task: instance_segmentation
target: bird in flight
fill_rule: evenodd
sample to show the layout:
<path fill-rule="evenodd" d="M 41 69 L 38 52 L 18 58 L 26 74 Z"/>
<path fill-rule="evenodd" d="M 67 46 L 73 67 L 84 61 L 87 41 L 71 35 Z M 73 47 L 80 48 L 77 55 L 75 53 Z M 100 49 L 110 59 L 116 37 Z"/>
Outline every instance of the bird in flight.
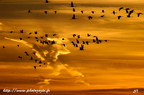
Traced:
<path fill-rule="evenodd" d="M 143 14 L 141 13 L 137 13 L 137 17 L 141 17 L 139 16 Z"/>

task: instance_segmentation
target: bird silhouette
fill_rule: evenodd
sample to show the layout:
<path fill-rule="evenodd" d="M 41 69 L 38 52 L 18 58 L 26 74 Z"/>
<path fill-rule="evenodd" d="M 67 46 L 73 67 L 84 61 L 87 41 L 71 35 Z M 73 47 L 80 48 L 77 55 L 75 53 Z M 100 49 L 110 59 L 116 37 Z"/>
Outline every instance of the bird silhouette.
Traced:
<path fill-rule="evenodd" d="M 65 47 L 66 47 L 66 44 L 61 44 Z"/>
<path fill-rule="evenodd" d="M 39 61 L 39 64 L 42 64 L 42 61 Z"/>
<path fill-rule="evenodd" d="M 122 7 L 120 7 L 119 10 L 120 11 L 124 8 Z"/>
<path fill-rule="evenodd" d="M 75 47 L 78 47 L 78 44 L 75 44 Z"/>
<path fill-rule="evenodd" d="M 75 13 L 74 15 L 73 13 L 72 19 L 76 19 Z"/>
<path fill-rule="evenodd" d="M 35 59 L 35 63 L 36 62 L 39 60 Z"/>
<path fill-rule="evenodd" d="M 76 42 L 79 43 L 79 41 L 80 40 L 76 39 Z"/>
<path fill-rule="evenodd" d="M 46 14 L 49 12 L 45 11 L 43 12 Z"/>
<path fill-rule="evenodd" d="M 75 12 L 75 8 L 73 8 L 73 12 Z"/>
<path fill-rule="evenodd" d="M 36 69 L 36 66 L 34 66 L 34 69 Z"/>
<path fill-rule="evenodd" d="M 118 16 L 118 20 L 121 19 L 122 16 Z"/>
<path fill-rule="evenodd" d="M 28 13 L 31 13 L 31 10 L 28 10 Z"/>
<path fill-rule="evenodd" d="M 127 16 L 128 18 L 131 17 L 131 14 L 128 14 Z"/>
<path fill-rule="evenodd" d="M 53 36 L 56 36 L 58 34 L 53 34 Z"/>
<path fill-rule="evenodd" d="M 89 20 L 93 18 L 92 16 L 88 16 L 88 18 Z"/>
<path fill-rule="evenodd" d="M 30 31 L 29 35 L 33 34 L 31 33 Z"/>
<path fill-rule="evenodd" d="M 131 8 L 127 8 L 125 9 L 126 13 L 129 13 L 128 9 L 129 11 L 130 9 Z"/>
<path fill-rule="evenodd" d="M 23 52 L 28 56 L 29 56 L 28 52 Z"/>
<path fill-rule="evenodd" d="M 19 47 L 21 45 L 16 45 Z"/>
<path fill-rule="evenodd" d="M 24 33 L 23 29 L 19 31 L 21 32 L 19 33 Z"/>
<path fill-rule="evenodd" d="M 33 60 L 33 57 L 30 57 L 30 60 Z"/>
<path fill-rule="evenodd" d="M 88 37 L 92 35 L 88 34 L 87 34 Z"/>
<path fill-rule="evenodd" d="M 130 9 L 129 14 L 132 14 L 134 11 L 135 10 L 131 10 Z"/>
<path fill-rule="evenodd" d="M 141 13 L 137 13 L 137 17 L 141 17 L 139 16 L 143 14 Z"/>
<path fill-rule="evenodd" d="M 5 48 L 5 46 L 2 46 L 2 48 Z"/>
<path fill-rule="evenodd" d="M 112 12 L 115 16 L 116 12 L 115 11 Z"/>
<path fill-rule="evenodd" d="M 40 37 L 42 39 L 45 37 L 42 37 L 44 36 Z"/>
<path fill-rule="evenodd" d="M 35 39 L 38 39 L 38 37 L 35 37 Z"/>
<path fill-rule="evenodd" d="M 92 11 L 90 11 L 94 14 L 96 12 Z"/>
<path fill-rule="evenodd" d="M 57 43 L 53 40 L 52 42 L 51 40 L 51 44 L 55 44 Z"/>
<path fill-rule="evenodd" d="M 79 35 L 76 37 L 80 38 L 80 35 Z"/>
<path fill-rule="evenodd" d="M 104 17 L 104 15 L 101 15 L 101 17 Z"/>
<path fill-rule="evenodd" d="M 45 34 L 45 37 L 48 37 L 48 34 Z"/>
<path fill-rule="evenodd" d="M 77 35 L 75 34 L 71 35 L 74 37 Z"/>
<path fill-rule="evenodd" d="M 93 38 L 93 42 L 96 42 L 95 38 L 94 40 Z"/>
<path fill-rule="evenodd" d="M 36 31 L 33 33 L 38 34 L 38 32 Z"/>
<path fill-rule="evenodd" d="M 81 45 L 80 50 L 84 50 L 84 45 Z"/>
<path fill-rule="evenodd" d="M 106 11 L 102 10 L 102 14 L 103 13 Z"/>
<path fill-rule="evenodd" d="M 33 52 L 34 55 L 36 55 L 36 52 Z"/>
<path fill-rule="evenodd" d="M 81 41 L 83 42 L 84 45 L 85 43 L 85 41 Z"/>
<path fill-rule="evenodd" d="M 13 31 L 10 31 L 10 33 L 13 33 Z"/>
<path fill-rule="evenodd" d="M 55 15 L 57 12 L 58 11 L 54 11 Z"/>
<path fill-rule="evenodd" d="M 50 3 L 48 2 L 50 1 L 46 0 L 45 3 Z"/>
<path fill-rule="evenodd" d="M 71 3 L 71 7 L 74 7 L 74 3 L 72 1 Z"/>
<path fill-rule="evenodd" d="M 89 43 L 90 42 L 86 41 L 86 44 L 89 45 Z"/>
<path fill-rule="evenodd" d="M 82 9 L 81 13 L 83 14 L 84 11 Z"/>
<path fill-rule="evenodd" d="M 20 57 L 19 55 L 18 58 L 22 59 L 21 55 Z"/>
<path fill-rule="evenodd" d="M 18 39 L 23 40 L 21 37 Z"/>

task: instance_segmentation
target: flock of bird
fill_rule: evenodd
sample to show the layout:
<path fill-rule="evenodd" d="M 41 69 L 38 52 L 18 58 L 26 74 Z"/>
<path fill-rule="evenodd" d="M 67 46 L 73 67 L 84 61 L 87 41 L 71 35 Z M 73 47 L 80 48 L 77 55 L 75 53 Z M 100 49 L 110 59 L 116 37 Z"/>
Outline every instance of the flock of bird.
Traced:
<path fill-rule="evenodd" d="M 118 10 L 119 11 L 125 10 L 125 11 L 127 15 L 125 16 L 129 18 L 130 16 L 131 18 L 131 14 L 134 13 L 134 10 L 132 10 L 129 8 L 120 7 Z M 71 8 L 72 6 L 73 16 L 72 14 L 72 19 L 77 19 L 76 16 L 76 14 L 74 14 L 76 11 L 75 6 L 73 2 L 71 2 L 70 5 Z M 144 14 L 140 12 L 138 14 L 137 12 L 137 17 L 140 17 L 140 15 Z M 94 18 L 92 17 L 94 16 L 87 16 L 87 17 L 89 20 Z M 117 14 L 117 13 L 114 9 L 112 12 L 113 15 Z M 120 17 L 124 17 L 120 15 L 118 15 L 117 18 L 118 20 L 122 18 Z M 105 13 L 105 10 L 101 10 L 102 13 Z M 48 11 L 44 11 L 45 14 L 48 14 Z M 95 11 L 91 11 L 92 14 L 95 14 Z M 105 14 L 104 14 L 99 17 L 105 17 Z M 84 11 L 83 10 L 80 11 L 83 15 Z M 50 1 L 46 0 L 45 3 L 50 3 L 48 2 Z M 31 13 L 31 10 L 28 10 L 28 13 Z M 54 11 L 55 15 L 57 12 L 58 11 Z"/>
<path fill-rule="evenodd" d="M 97 44 L 99 44 L 103 42 L 107 42 L 109 40 L 100 40 L 97 36 L 93 36 L 90 34 L 85 35 L 88 37 L 92 37 L 91 41 L 86 41 L 82 40 L 81 42 L 81 35 L 76 34 L 72 34 L 72 36 L 73 40 L 70 42 L 74 47 L 79 48 L 80 51 L 85 50 L 85 46 L 84 48 L 85 45 L 89 45 L 91 42 Z M 26 38 L 30 40 L 33 38 L 37 44 L 44 45 L 51 45 L 56 44 L 58 43 L 54 40 L 50 40 L 46 39 L 49 38 L 51 36 L 56 38 L 57 34 L 47 35 L 49 34 L 44 34 L 44 36 L 38 36 L 39 32 L 38 34 L 38 31 L 33 31 L 35 32 L 29 32 L 28 34 L 29 36 L 27 37 Z M 40 61 L 42 60 L 36 59 L 34 58 L 36 57 L 30 56 L 31 54 L 26 51 L 24 53 L 25 55 L 31 57 L 28 59 L 35 61 L 35 62 L 40 64 L 39 67 L 41 67 L 43 63 L 43 65 L 45 65 L 48 63 L 44 62 Z M 25 33 L 23 29 L 18 32 L 22 34 Z M 19 37 L 19 40 L 25 40 L 25 37 L 24 39 L 21 37 Z M 60 44 L 64 47 L 66 47 L 66 44 L 62 44 L 64 43 Z M 11 31 L 9 32 L 10 34 L 15 33 L 14 31 Z M 19 59 L 23 59 L 23 58 L 22 56 L 18 56 Z M 31 53 L 36 56 L 36 52 Z M 7 47 L 6 46 L 2 46 L 3 49 Z M 61 40 L 65 40 L 65 38 L 61 38 Z M 19 43 L 17 46 L 18 47 L 20 47 Z M 36 69 L 36 66 L 33 67 Z M 34 35 L 32 35 L 33 33 Z M 30 36 L 31 34 L 32 36 Z"/>
<path fill-rule="evenodd" d="M 93 36 L 90 34 L 85 35 L 88 37 L 92 37 L 91 41 L 86 41 L 82 40 L 81 42 L 81 35 L 77 34 L 72 34 L 72 36 L 74 40 L 72 41 L 71 42 L 71 43 L 74 47 L 79 48 L 80 51 L 85 50 L 85 45 L 89 45 L 91 42 L 97 44 L 99 44 L 103 42 L 107 42 L 109 40 L 100 40 L 97 36 Z M 28 33 L 29 37 L 28 35 L 27 39 L 31 39 L 34 38 L 37 44 L 46 45 L 50 45 L 57 44 L 55 40 L 52 41 L 47 39 L 48 38 L 51 36 L 47 34 L 45 34 L 42 36 L 31 36 L 33 37 L 29 36 L 33 34 L 36 35 L 38 35 L 38 32 L 36 31 L 33 32 L 30 32 Z M 25 55 L 30 57 L 30 60 L 35 60 L 33 61 L 41 65 L 38 66 L 40 67 L 42 66 L 42 64 L 44 65 L 48 64 L 46 62 L 42 62 L 42 61 L 36 58 L 36 59 L 32 56 L 30 56 L 30 52 L 29 54 L 26 50 L 25 53 L 24 51 Z M 124 7 L 120 7 L 119 10 L 120 11 L 125 10 L 127 14 L 127 17 L 131 17 L 131 14 L 135 13 L 134 12 L 134 10 L 130 10 L 130 8 L 128 8 L 124 9 Z M 76 11 L 75 6 L 73 2 L 71 2 L 72 11 L 74 12 Z M 72 19 L 77 19 L 75 14 L 73 14 Z M 23 29 L 18 32 L 20 33 L 25 33 Z M 137 13 L 137 15 L 139 18 L 141 14 L 142 16 L 142 13 Z M 93 18 L 92 16 L 88 16 L 89 21 L 90 19 L 94 19 Z M 19 59 L 23 59 L 23 57 L 22 56 L 18 56 Z M 19 37 L 19 40 L 24 40 L 25 38 L 24 39 L 21 37 Z M 115 15 L 117 12 L 115 11 L 111 12 Z M 66 47 L 66 44 L 60 44 L 64 47 Z M 58 35 L 56 34 L 51 35 L 54 37 L 55 37 Z M 95 11 L 91 11 L 92 14 L 95 14 Z M 15 32 L 13 31 L 8 32 L 11 34 Z M 48 2 L 50 1 L 46 0 L 45 3 L 50 3 Z M 118 16 L 118 20 L 119 19 L 123 16 Z M 31 10 L 28 10 L 28 13 L 31 13 Z M 102 10 L 102 13 L 105 13 L 105 10 Z M 45 11 L 43 12 L 46 14 L 49 12 Z M 36 52 L 33 52 L 33 55 L 36 55 Z M 35 69 L 38 67 L 36 66 L 34 66 L 34 70 Z M 84 12 L 82 9 L 81 13 L 83 14 Z M 6 48 L 6 46 L 2 46 L 2 48 Z M 55 15 L 57 12 L 58 11 L 54 11 Z M 106 16 L 104 15 L 100 16 L 102 17 Z M 63 40 L 65 40 L 65 38 L 60 39 Z M 17 47 L 20 47 L 20 45 L 17 45 Z"/>

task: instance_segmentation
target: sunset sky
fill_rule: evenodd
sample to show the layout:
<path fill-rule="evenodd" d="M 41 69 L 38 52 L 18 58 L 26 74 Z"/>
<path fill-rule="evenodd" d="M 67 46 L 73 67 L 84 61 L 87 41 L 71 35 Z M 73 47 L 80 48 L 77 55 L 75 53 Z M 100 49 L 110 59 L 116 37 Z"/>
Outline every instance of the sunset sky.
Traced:
<path fill-rule="evenodd" d="M 144 0 L 49 0 L 49 3 L 45 3 L 45 0 L 0 0 L 0 77 L 0 89 L 8 88 L 10 89 L 14 88 L 23 89 L 35 88 L 36 89 L 49 89 L 53 91 L 66 90 L 64 91 L 79 90 L 108 89 L 116 89 L 139 88 L 144 88 L 144 20 L 144 15 L 142 14 L 139 18 L 136 13 L 144 13 Z M 89 45 L 85 45 L 85 49 L 80 52 L 79 47 L 74 47 L 71 42 L 77 39 L 72 37 L 73 34 L 81 35 L 80 41 L 89 41 Z M 55 44 L 52 46 L 38 44 L 35 40 L 34 36 L 40 37 L 46 35 L 45 34 L 49 35 L 48 40 L 54 40 L 59 44 Z M 37 63 L 30 59 L 31 56 L 36 59 L 42 60 L 48 63 L 50 65 L 43 65 L 35 70 L 33 66 L 39 66 Z M 92 42 L 93 36 L 97 36 L 101 40 L 109 40 L 106 42 L 102 42 L 101 44 L 97 44 Z M 127 14 L 124 9 L 129 8 L 134 11 L 129 19 L 127 16 Z M 70 2 L 73 1 L 74 3 L 75 12 L 72 11 L 73 7 L 70 7 Z M 39 52 L 39 55 L 36 56 L 32 55 L 33 51 Z M 44 55 L 49 52 L 52 51 L 52 53 L 50 57 Z M 26 50 L 30 55 L 29 57 L 24 54 Z M 89 20 L 87 16 L 92 16 L 94 19 Z M 75 14 L 77 19 L 72 19 L 73 14 Z M 119 7 L 125 7 L 120 12 Z M 22 56 L 24 58 L 19 60 L 18 56 Z M 113 11 L 117 11 L 115 15 L 112 14 Z M 34 31 L 38 31 L 37 35 L 34 34 Z M 87 35 L 88 33 L 92 35 L 89 38 Z M 118 20 L 117 16 L 123 16 Z M 23 41 L 18 40 L 22 36 Z M 23 29 L 24 33 L 18 32 Z M 61 44 L 66 44 L 66 48 Z M 85 13 L 81 14 L 82 9 Z M 31 10 L 31 13 L 28 13 L 28 10 Z M 43 13 L 48 10 L 47 14 Z M 95 10 L 94 14 L 90 13 Z M 104 14 L 101 10 L 105 10 Z M 58 11 L 55 15 L 54 11 Z M 53 34 L 57 34 L 56 36 L 52 36 Z M 60 39 L 65 38 L 65 41 Z M 31 36 L 28 34 L 32 32 Z M 28 39 L 29 36 L 33 37 Z M 105 17 L 99 17 L 103 15 Z M 14 33 L 10 33 L 11 30 Z M 19 43 L 20 47 L 17 46 Z M 5 46 L 5 48 L 1 47 Z"/>

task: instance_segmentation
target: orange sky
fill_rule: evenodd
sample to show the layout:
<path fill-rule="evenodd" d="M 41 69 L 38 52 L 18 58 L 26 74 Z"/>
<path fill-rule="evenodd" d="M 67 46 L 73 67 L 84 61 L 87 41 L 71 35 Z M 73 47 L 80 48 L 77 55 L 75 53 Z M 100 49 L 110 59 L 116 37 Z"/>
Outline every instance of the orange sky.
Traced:
<path fill-rule="evenodd" d="M 72 12 L 72 8 L 68 6 L 70 6 L 70 0 L 61 1 L 57 0 L 53 0 L 48 4 L 46 4 L 40 0 L 36 0 L 35 2 L 23 0 L 12 0 L 1 0 L 0 3 L 0 47 L 5 46 L 7 48 L 0 48 L 0 76 L 1 74 L 0 83 L 0 88 L 18 88 L 22 89 L 33 88 L 41 89 L 44 88 L 48 88 L 52 90 L 64 90 L 103 89 L 126 88 L 144 88 L 144 74 L 142 73 L 144 70 L 144 55 L 143 51 L 144 45 L 144 38 L 143 34 L 144 24 L 143 25 L 144 18 L 144 14 L 137 18 L 137 13 L 144 12 L 144 8 L 141 1 L 127 0 L 122 1 L 120 0 L 113 2 L 113 0 L 107 0 L 109 2 L 105 2 L 106 0 L 102 0 L 96 3 L 95 0 L 91 0 L 92 4 L 85 0 L 84 2 L 80 0 L 74 0 L 76 12 Z M 28 33 L 34 31 L 38 31 L 38 37 L 42 36 L 47 33 L 51 36 L 49 37 L 56 40 L 60 43 L 53 46 L 44 46 L 36 43 L 34 39 L 35 35 L 33 33 L 31 36 L 31 40 L 27 39 Z M 37 58 L 36 56 L 32 55 L 33 51 L 37 50 L 40 54 L 39 58 L 45 57 L 44 53 L 52 51 L 51 60 L 46 56 L 45 60 L 48 61 L 49 60 L 50 65 L 43 66 L 36 69 L 33 68 L 33 66 L 38 64 L 30 60 L 31 57 L 25 56 L 24 52 L 26 51 L 31 54 L 32 57 Z M 71 41 L 77 40 L 71 36 L 75 33 L 75 34 L 81 35 L 80 41 L 89 41 L 91 45 L 85 45 L 85 50 L 80 52 L 79 48 L 72 47 Z M 125 9 L 119 12 L 118 9 L 123 6 L 125 8 L 130 8 L 130 10 L 134 9 L 135 10 L 130 19 L 126 17 Z M 93 36 L 97 36 L 100 40 L 108 40 L 108 42 L 104 42 L 100 44 L 92 43 Z M 16 42 L 21 36 L 27 44 L 23 42 Z M 72 20 L 71 18 L 74 13 L 78 19 Z M 94 18 L 92 20 L 88 20 L 87 16 L 91 16 Z M 68 47 L 63 47 L 61 43 L 66 43 Z M 18 55 L 23 56 L 22 60 L 17 58 Z M 91 33 L 92 37 L 87 37 L 87 33 Z M 25 33 L 18 33 L 22 28 Z M 122 17 L 119 21 L 117 18 L 120 14 Z M 116 11 L 116 15 L 112 15 L 112 11 Z M 57 34 L 56 39 L 51 34 Z M 84 14 L 81 14 L 80 10 L 84 10 Z M 26 13 L 30 9 L 32 13 Z M 47 10 L 49 14 L 43 14 Z M 53 14 L 55 10 L 57 10 L 57 14 Z M 101 18 L 100 15 L 105 15 L 105 17 Z M 9 31 L 14 31 L 14 33 L 10 34 Z M 66 40 L 62 41 L 61 38 L 66 38 Z M 95 11 L 95 14 L 92 14 L 91 11 Z M 16 47 L 18 43 L 21 47 Z M 104 9 L 105 13 L 100 12 Z M 11 39 L 5 39 L 5 37 L 9 38 Z"/>

